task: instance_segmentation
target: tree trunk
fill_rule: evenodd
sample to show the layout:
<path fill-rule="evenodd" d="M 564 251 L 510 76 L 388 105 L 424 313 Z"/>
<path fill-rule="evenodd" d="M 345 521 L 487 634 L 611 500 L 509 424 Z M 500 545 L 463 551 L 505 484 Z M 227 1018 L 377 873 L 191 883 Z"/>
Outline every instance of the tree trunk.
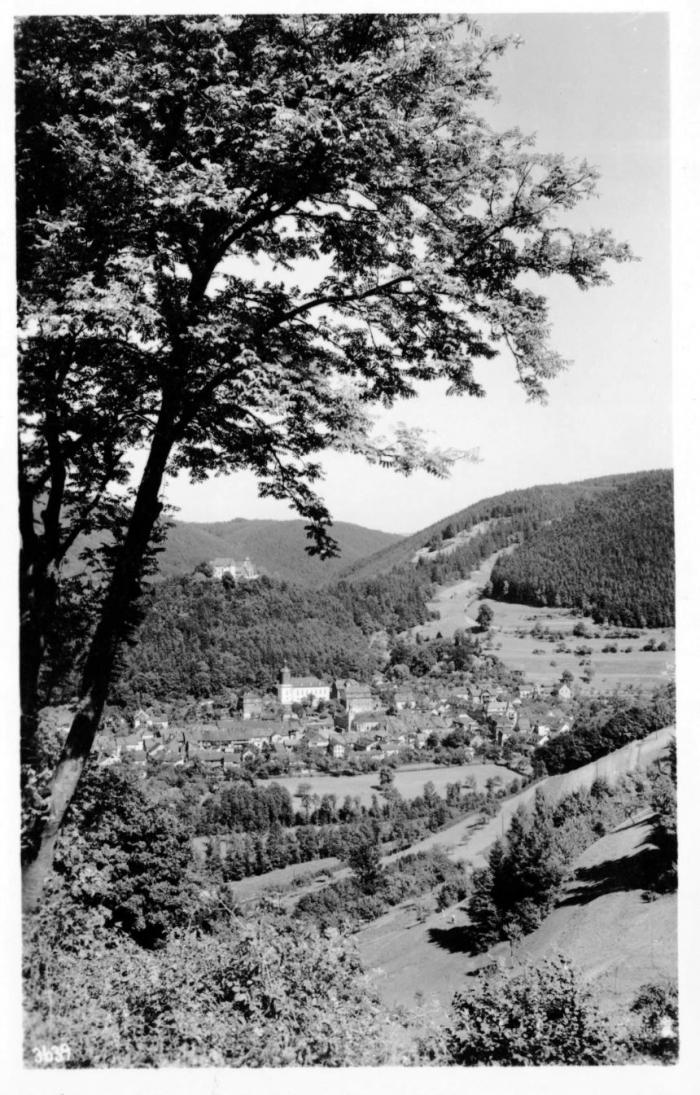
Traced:
<path fill-rule="evenodd" d="M 91 751 L 107 697 L 116 655 L 125 636 L 129 611 L 138 592 L 142 564 L 156 521 L 162 508 L 159 497 L 164 472 L 174 442 L 177 407 L 164 398 L 146 466 L 140 483 L 127 533 L 115 567 L 88 653 L 81 683 L 80 702 L 52 780 L 49 813 L 42 829 L 37 856 L 22 870 L 23 910 L 28 913 L 37 908 L 45 881 L 51 871 L 56 840 L 65 816 Z"/>

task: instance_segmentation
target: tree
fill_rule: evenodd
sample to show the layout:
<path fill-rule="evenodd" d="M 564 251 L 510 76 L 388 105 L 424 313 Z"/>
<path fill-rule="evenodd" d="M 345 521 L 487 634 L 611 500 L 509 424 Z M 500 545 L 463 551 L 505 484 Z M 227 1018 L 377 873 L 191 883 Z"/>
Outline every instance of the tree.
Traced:
<path fill-rule="evenodd" d="M 400 427 L 393 439 L 374 439 L 368 409 L 414 394 L 416 382 L 443 379 L 456 394 L 482 395 L 473 365 L 507 347 L 528 398 L 542 398 L 545 382 L 565 364 L 549 347 L 547 301 L 522 283 L 524 275 L 567 275 L 582 289 L 609 281 L 605 263 L 632 257 L 607 231 L 571 232 L 557 218 L 594 193 L 597 173 L 587 165 L 533 151 L 531 140 L 517 131 L 497 135 L 476 113 L 473 105 L 492 95 L 488 65 L 509 43 L 481 39 L 473 21 L 409 15 L 340 14 L 329 16 L 30 18 L 19 23 L 17 42 L 17 189 L 20 358 L 21 685 L 23 761 L 31 766 L 37 719 L 55 642 L 71 604 L 83 601 L 77 711 L 52 783 L 50 809 L 22 883 L 26 908 L 36 906 L 61 824 L 93 744 L 119 651 L 133 624 L 135 607 L 162 531 L 164 478 L 182 471 L 195 480 L 247 467 L 259 477 L 261 494 L 286 500 L 307 520 L 312 552 L 334 553 L 329 513 L 314 488 L 322 473 L 316 454 L 333 447 L 405 473 L 418 468 L 443 476 L 459 454 L 428 450 L 417 432 Z M 65 557 L 82 536 L 92 576 L 70 600 L 60 574 Z M 300 260 L 319 272 L 314 285 L 302 288 L 294 270 Z M 146 453 L 138 484 L 129 489 L 132 451 Z"/>
<path fill-rule="evenodd" d="M 368 895 L 374 895 L 380 887 L 384 872 L 381 863 L 381 848 L 378 829 L 374 826 L 371 830 L 364 828 L 357 831 L 350 849 L 347 855 L 347 863 L 352 869 L 358 884 L 363 892 Z"/>
<path fill-rule="evenodd" d="M 633 1032 L 630 1040 L 633 1048 L 639 1053 L 671 1063 L 677 1059 L 679 1046 L 678 1029 L 678 986 L 671 982 L 650 982 L 641 986 L 631 1007 L 631 1012 L 639 1017 L 639 1029 Z"/>
<path fill-rule="evenodd" d="M 384 790 L 393 787 L 395 773 L 393 768 L 388 765 L 381 765 L 379 772 L 380 787 Z"/>
<path fill-rule="evenodd" d="M 493 609 L 488 605 L 484 603 L 479 608 L 477 616 L 477 623 L 481 631 L 488 631 L 492 624 L 494 617 Z"/>
<path fill-rule="evenodd" d="M 57 873 L 75 905 L 104 911 L 113 926 L 119 927 L 144 947 L 156 947 L 163 944 L 174 927 L 183 927 L 194 919 L 197 903 L 190 834 L 162 805 L 148 803 L 134 771 L 99 767 L 91 764 L 73 801 L 57 851 L 56 862 Z M 207 842 L 218 862 L 218 837 Z"/>

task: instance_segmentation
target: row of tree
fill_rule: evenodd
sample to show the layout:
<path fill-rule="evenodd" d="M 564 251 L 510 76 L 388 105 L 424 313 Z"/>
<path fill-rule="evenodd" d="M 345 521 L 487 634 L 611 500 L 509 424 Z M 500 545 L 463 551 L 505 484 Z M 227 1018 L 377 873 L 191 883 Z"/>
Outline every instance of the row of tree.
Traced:
<path fill-rule="evenodd" d="M 474 776 L 446 784 L 444 799 L 431 781 L 426 782 L 422 795 L 406 800 L 395 789 L 390 778 L 383 780 L 383 800 L 374 794 L 368 807 L 348 794 L 340 804 L 335 795 L 314 795 L 300 784 L 300 809 L 292 814 L 291 799 L 287 792 L 275 784 L 250 788 L 246 783 L 236 782 L 216 791 L 197 811 L 189 813 L 187 822 L 193 832 L 207 836 L 205 847 L 208 866 L 229 882 L 293 864 L 328 858 L 348 859 L 363 833 L 371 826 L 377 844 L 388 845 L 395 849 L 405 849 L 472 812 L 495 813 L 498 799 L 521 789 L 521 782 L 517 779 L 506 787 L 499 778 L 491 779 L 484 791 L 477 791 Z"/>

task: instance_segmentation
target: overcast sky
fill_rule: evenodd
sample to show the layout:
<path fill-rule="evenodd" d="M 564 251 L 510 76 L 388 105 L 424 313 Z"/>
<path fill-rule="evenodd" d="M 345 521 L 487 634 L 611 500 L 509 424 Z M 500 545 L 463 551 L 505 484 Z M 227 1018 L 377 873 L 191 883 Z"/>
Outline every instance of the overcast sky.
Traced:
<path fill-rule="evenodd" d="M 489 111 L 489 120 L 498 129 L 515 125 L 537 135 L 537 149 L 586 159 L 601 169 L 600 196 L 567 216 L 576 229 L 610 227 L 618 239 L 627 239 L 641 262 L 612 268 L 614 285 L 581 293 L 572 283 L 542 282 L 552 306 L 553 346 L 575 365 L 551 383 L 548 406 L 527 405 L 507 352 L 479 369 L 488 394 L 486 400 L 446 397 L 438 386 L 423 386 L 420 399 L 396 407 L 387 420 L 422 426 L 440 446 L 480 450 L 480 464 L 461 463 L 446 482 L 422 474 L 406 479 L 389 471 L 370 468 L 359 458 L 331 453 L 322 460 L 328 474 L 322 492 L 335 519 L 408 534 L 483 498 L 515 488 L 623 472 L 672 466 L 670 339 L 668 18 L 662 14 L 524 14 L 477 17 L 486 34 L 517 34 L 525 41 L 492 66 L 501 101 Z M 245 517 L 294 517 L 284 503 L 258 499 L 253 475 L 239 474 L 191 487 L 183 477 L 169 484 L 166 497 L 180 508 L 179 520 L 211 521 Z"/>

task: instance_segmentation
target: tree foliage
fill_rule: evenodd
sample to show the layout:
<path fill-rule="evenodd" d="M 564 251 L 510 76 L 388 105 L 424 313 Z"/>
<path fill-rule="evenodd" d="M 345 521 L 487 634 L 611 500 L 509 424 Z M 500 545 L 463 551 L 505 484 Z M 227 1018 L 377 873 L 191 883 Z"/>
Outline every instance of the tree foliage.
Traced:
<path fill-rule="evenodd" d="M 32 1045 L 70 1042 L 70 1068 L 129 1067 L 257 1067 L 369 1065 L 401 1061 L 391 1044 L 386 1013 L 366 985 L 357 955 L 344 940 L 322 938 L 312 925 L 258 916 L 254 923 L 230 915 L 223 931 L 214 936 L 185 931 L 175 935 L 161 951 L 145 954 L 129 937 L 111 937 L 85 921 L 68 941 L 57 910 L 49 906 L 54 918 L 37 920 L 30 929 L 25 948 L 26 1035 L 29 1061 Z M 59 907 L 69 927 L 75 923 L 75 911 L 65 902 Z M 51 1002 L 61 1000 L 60 1010 Z"/>
<path fill-rule="evenodd" d="M 60 621 L 60 568 L 79 535 L 100 533 L 94 561 L 103 569 L 79 690 L 79 706 L 54 782 L 51 808 L 36 867 L 25 874 L 27 904 L 35 902 L 66 808 L 82 772 L 106 699 L 117 651 L 126 636 L 163 509 L 164 477 L 183 472 L 196 481 L 218 473 L 252 469 L 265 496 L 289 500 L 308 524 L 315 551 L 333 552 L 329 513 L 314 488 L 323 474 L 316 455 L 331 446 L 405 473 L 417 468 L 443 475 L 458 454 L 430 451 L 416 432 L 399 426 L 394 438 L 375 438 L 369 410 L 415 394 L 417 382 L 442 379 L 455 394 L 483 395 L 475 366 L 507 346 L 527 397 L 538 398 L 564 362 L 549 348 L 547 300 L 523 284 L 524 276 L 565 275 L 582 289 L 608 282 L 607 263 L 631 257 L 606 231 L 573 232 L 558 218 L 595 193 L 597 173 L 587 165 L 537 151 L 521 132 L 493 133 L 474 108 L 492 94 L 488 62 L 505 51 L 507 41 L 482 40 L 472 21 L 409 15 L 340 14 L 327 16 L 65 17 L 22 19 L 17 30 L 17 194 L 21 441 L 20 468 L 23 746 L 31 754 L 46 646 Z M 147 457 L 137 486 L 128 490 L 131 453 L 140 447 Z M 295 271 L 301 263 L 313 272 L 305 285 Z"/>
<path fill-rule="evenodd" d="M 195 919 L 196 885 L 190 835 L 163 804 L 148 801 L 134 772 L 93 767 L 87 772 L 74 799 L 56 853 L 56 872 L 75 900 L 87 909 L 99 909 L 109 921 L 146 948 L 162 945 L 173 929 Z"/>
<path fill-rule="evenodd" d="M 494 618 L 494 612 L 490 605 L 483 603 L 485 604 L 480 605 L 477 616 L 477 622 L 480 630 L 487 631 L 490 627 Z"/>

